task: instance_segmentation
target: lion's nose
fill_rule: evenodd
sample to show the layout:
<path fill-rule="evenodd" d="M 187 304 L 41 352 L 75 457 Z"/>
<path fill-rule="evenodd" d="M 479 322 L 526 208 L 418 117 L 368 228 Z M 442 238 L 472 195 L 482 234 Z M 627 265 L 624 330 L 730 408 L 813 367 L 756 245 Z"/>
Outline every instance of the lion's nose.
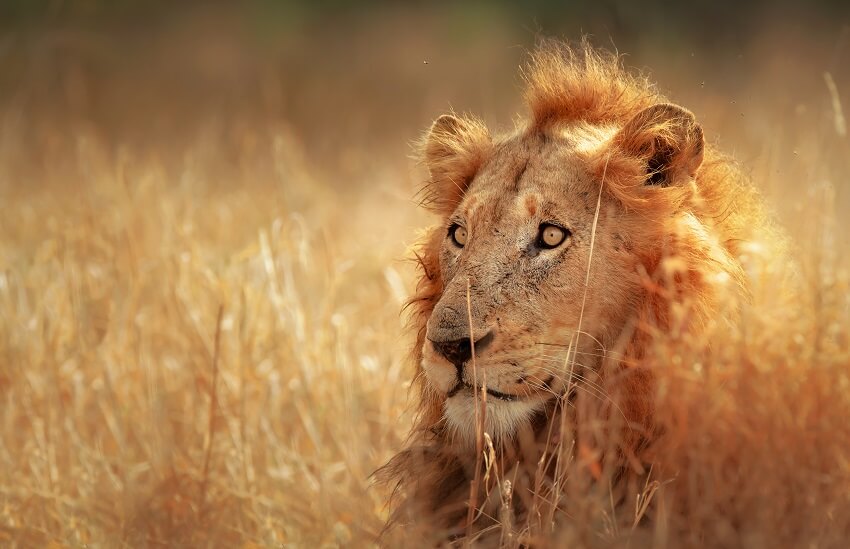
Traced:
<path fill-rule="evenodd" d="M 454 365 L 461 365 L 468 361 L 472 356 L 472 345 L 470 337 L 446 341 L 438 341 L 430 340 L 436 352 L 440 354 Z M 491 331 L 474 342 L 475 353 L 479 353 L 485 349 L 493 340 L 493 332 Z"/>

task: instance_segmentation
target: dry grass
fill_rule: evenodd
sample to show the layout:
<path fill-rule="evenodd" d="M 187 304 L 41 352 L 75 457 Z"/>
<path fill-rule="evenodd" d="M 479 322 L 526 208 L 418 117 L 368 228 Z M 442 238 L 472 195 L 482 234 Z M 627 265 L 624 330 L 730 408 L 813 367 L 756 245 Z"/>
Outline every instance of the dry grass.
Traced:
<path fill-rule="evenodd" d="M 251 156 L 239 187 L 212 186 L 194 166 L 218 166 L 214 151 L 192 150 L 193 160 L 174 174 L 128 156 L 110 158 L 91 135 L 77 138 L 71 158 L 53 157 L 56 163 L 75 168 L 52 173 L 32 188 L 3 185 L 0 293 L 1 410 L 0 545 L 40 546 L 54 540 L 73 545 L 235 545 L 248 540 L 265 545 L 315 546 L 326 543 L 372 540 L 382 525 L 383 496 L 368 491 L 370 473 L 399 445 L 406 382 L 400 316 L 403 285 L 394 258 L 402 250 L 392 233 L 362 240 L 382 225 L 340 216 L 341 198 L 330 199 L 283 150 L 287 136 L 269 134 L 267 144 Z M 387 213 L 385 219 L 404 227 L 400 214 Z M 299 208 L 301 193 L 309 193 L 310 204 Z"/>
<path fill-rule="evenodd" d="M 385 495 L 370 487 L 369 475 L 399 449 L 408 426 L 409 343 L 400 313 L 413 272 L 399 257 L 427 218 L 414 207 L 411 172 L 393 156 L 376 170 L 370 149 L 332 160 L 344 168 L 324 169 L 307 159 L 297 130 L 275 122 L 219 127 L 215 118 L 179 147 L 118 145 L 90 124 L 73 120 L 34 128 L 12 107 L 0 119 L 0 546 L 277 546 L 366 545 L 373 543 L 386 518 Z M 846 178 L 847 140 L 835 128 L 841 80 L 837 74 L 826 93 L 820 73 L 809 104 L 778 132 L 777 121 L 790 114 L 778 100 L 736 126 L 717 115 L 713 121 L 742 143 L 756 142 L 754 172 L 794 230 L 804 291 L 790 302 L 761 285 L 739 328 L 713 326 L 696 340 L 672 336 L 659 343 L 659 419 L 669 434 L 643 499 L 612 511 L 606 485 L 589 483 L 577 473 L 554 525 L 542 519 L 516 527 L 574 547 L 629 541 L 635 546 L 842 547 L 850 535 L 850 283 L 846 261 Z M 700 95 L 699 86 L 685 93 L 700 99 L 696 112 L 722 113 L 727 100 Z M 368 167 L 341 185 L 336 179 L 350 163 Z M 622 526 L 644 512 L 651 520 L 634 530 Z M 575 471 L 588 470 L 589 458 L 575 462 Z"/>

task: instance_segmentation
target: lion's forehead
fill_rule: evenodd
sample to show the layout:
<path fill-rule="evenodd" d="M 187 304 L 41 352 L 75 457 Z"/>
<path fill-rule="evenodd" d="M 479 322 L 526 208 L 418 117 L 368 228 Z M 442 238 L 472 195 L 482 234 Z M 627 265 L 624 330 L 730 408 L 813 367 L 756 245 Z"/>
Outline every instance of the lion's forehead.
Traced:
<path fill-rule="evenodd" d="M 588 174 L 581 155 L 576 151 L 575 142 L 562 139 L 525 137 L 508 141 L 501 145 L 487 161 L 468 189 L 458 211 L 472 224 L 491 223 L 499 221 L 514 224 L 553 215 L 555 210 L 569 215 L 584 214 L 589 195 L 588 191 L 594 184 Z"/>

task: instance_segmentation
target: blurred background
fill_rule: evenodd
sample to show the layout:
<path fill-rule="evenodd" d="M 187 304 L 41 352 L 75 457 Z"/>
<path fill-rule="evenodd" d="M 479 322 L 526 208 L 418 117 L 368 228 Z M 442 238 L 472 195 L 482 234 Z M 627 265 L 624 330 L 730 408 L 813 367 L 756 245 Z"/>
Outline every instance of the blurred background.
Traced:
<path fill-rule="evenodd" d="M 518 68 L 538 36 L 555 36 L 573 40 L 588 34 L 595 44 L 624 54 L 624 64 L 646 72 L 673 98 L 696 112 L 712 138 L 754 171 L 772 163 L 802 182 L 847 172 L 846 155 L 833 155 L 825 135 L 846 134 L 846 122 L 839 126 L 836 100 L 846 99 L 850 74 L 850 6 L 841 0 L 813 2 L 766 1 L 689 3 L 608 1 L 598 2 L 449 2 L 317 1 L 182 2 L 6 0 L 0 6 L 0 109 L 21 150 L 43 149 L 47 158 L 85 130 L 113 151 L 125 147 L 157 154 L 168 166 L 179 164 L 188 146 L 204 138 L 230 140 L 213 172 L 222 180 L 243 147 L 264 147 L 271 127 L 288 135 L 301 156 L 336 192 L 351 188 L 351 181 L 391 171 L 408 172 L 409 142 L 446 109 L 476 112 L 497 129 L 511 129 L 513 114 L 523 112 Z M 26 155 L 12 155 L 8 163 L 35 167 Z M 770 190 L 769 172 L 758 172 Z"/>
<path fill-rule="evenodd" d="M 248 0 L 244 2 L 101 0 L 0 0 L 0 401 L 0 546 L 185 544 L 194 546 L 360 544 L 372 541 L 386 518 L 385 497 L 371 489 L 368 476 L 399 448 L 409 424 L 407 390 L 411 369 L 401 309 L 415 272 L 403 259 L 419 228 L 434 221 L 416 206 L 415 193 L 424 175 L 409 146 L 437 116 L 451 109 L 481 115 L 495 133 L 512 130 L 515 116 L 525 113 L 519 69 L 538 37 L 582 38 L 623 55 L 624 65 L 647 73 L 670 98 L 695 112 L 709 139 L 741 162 L 802 250 L 816 249 L 837 266 L 850 251 L 850 154 L 847 120 L 850 97 L 850 3 L 844 1 L 670 2 L 659 0 L 433 2 Z"/>

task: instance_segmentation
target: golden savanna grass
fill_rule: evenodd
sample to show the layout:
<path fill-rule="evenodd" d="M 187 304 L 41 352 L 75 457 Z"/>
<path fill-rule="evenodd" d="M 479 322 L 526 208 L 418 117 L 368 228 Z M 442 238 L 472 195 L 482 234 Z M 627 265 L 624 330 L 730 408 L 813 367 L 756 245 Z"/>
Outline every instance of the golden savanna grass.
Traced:
<path fill-rule="evenodd" d="M 233 122 L 212 109 L 187 139 L 118 140 L 83 113 L 65 112 L 53 119 L 30 118 L 31 105 L 7 103 L 0 117 L 0 546 L 364 546 L 374 544 L 387 518 L 386 494 L 371 486 L 370 475 L 400 449 L 411 423 L 411 335 L 405 332 L 401 307 L 412 290 L 414 267 L 401 259 L 420 228 L 434 221 L 413 201 L 421 171 L 401 161 L 405 146 L 440 110 L 428 111 L 392 136 L 395 146 L 368 140 L 317 160 L 308 133 L 334 129 L 331 120 L 314 119 L 312 129 L 286 119 L 286 109 L 259 102 L 247 122 Z M 709 140 L 718 132 L 747 166 L 789 232 L 801 291 L 792 297 L 757 283 L 737 329 L 718 321 L 696 336 L 661 335 L 652 368 L 658 373 L 657 417 L 665 432 L 663 468 L 653 470 L 639 500 L 612 507 L 606 483 L 592 481 L 598 456 L 577 454 L 573 481 L 553 517 L 536 516 L 497 537 L 509 548 L 524 539 L 574 546 L 736 547 L 843 547 L 850 536 L 850 298 L 846 234 L 848 143 L 841 121 L 846 103 L 846 75 L 824 67 L 799 85 L 804 104 L 770 97 L 731 107 L 728 97 L 698 85 L 705 78 L 659 81 L 664 89 L 681 87 L 682 103 L 704 118 Z M 781 66 L 766 66 L 737 97 L 772 89 Z M 462 87 L 484 86 L 446 68 L 457 87 L 424 78 L 448 96 Z M 487 115 L 520 103 L 517 85 Z M 779 267 L 754 245 L 766 272 Z M 516 74 L 509 59 L 501 76 Z"/>

